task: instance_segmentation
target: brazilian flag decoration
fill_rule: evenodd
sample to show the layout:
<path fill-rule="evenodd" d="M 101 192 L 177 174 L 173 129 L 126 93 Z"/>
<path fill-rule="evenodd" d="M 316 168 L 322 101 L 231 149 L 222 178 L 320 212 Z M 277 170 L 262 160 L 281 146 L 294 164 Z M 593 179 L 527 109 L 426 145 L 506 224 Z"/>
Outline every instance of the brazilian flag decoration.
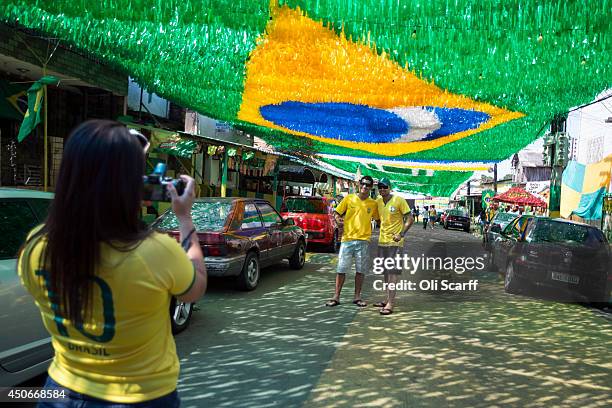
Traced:
<path fill-rule="evenodd" d="M 57 38 L 74 47 L 129 74 L 149 91 L 259 136 L 280 150 L 315 154 L 327 159 L 366 163 L 382 163 L 393 170 L 406 167 L 461 171 L 487 169 L 489 163 L 504 160 L 540 136 L 549 120 L 572 107 L 592 101 L 597 94 L 612 85 L 611 5 L 608 0 L 561 1 L 555 0 L 253 0 L 4 0 L 0 5 L 0 20 Z M 414 183 L 420 192 L 436 191 L 434 184 L 447 178 L 442 172 L 427 183 Z"/>
<path fill-rule="evenodd" d="M 41 122 L 40 114 L 42 107 L 44 95 L 44 85 L 58 84 L 58 78 L 51 76 L 44 76 L 34 83 L 27 91 L 28 99 L 28 108 L 24 115 L 22 123 L 19 130 L 18 137 L 19 142 L 23 141 L 34 129 Z"/>
<path fill-rule="evenodd" d="M 483 209 L 488 209 L 491 203 L 492 198 L 495 196 L 495 192 L 492 190 L 485 190 L 483 191 L 482 192 L 482 200 L 481 204 Z"/>

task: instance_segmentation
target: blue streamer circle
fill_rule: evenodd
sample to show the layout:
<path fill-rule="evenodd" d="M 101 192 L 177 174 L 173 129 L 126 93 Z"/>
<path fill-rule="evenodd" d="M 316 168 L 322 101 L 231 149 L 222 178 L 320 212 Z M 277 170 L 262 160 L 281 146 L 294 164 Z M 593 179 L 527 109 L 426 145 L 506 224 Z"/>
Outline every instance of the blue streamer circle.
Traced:
<path fill-rule="evenodd" d="M 279 104 L 266 105 L 259 108 L 263 118 L 277 125 L 291 130 L 325 138 L 355 142 L 378 143 L 391 143 L 405 135 L 413 128 L 417 128 L 419 123 L 409 123 L 397 114 L 391 111 L 368 106 L 349 103 L 309 103 L 294 101 L 286 101 Z M 483 123 L 490 119 L 490 115 L 483 112 L 457 108 L 446 108 L 427 106 L 421 108 L 435 114 L 440 127 L 426 135 L 419 140 L 434 140 L 479 127 Z"/>
<path fill-rule="evenodd" d="M 260 112 L 263 118 L 279 126 L 296 131 L 327 138 L 357 142 L 380 143 L 386 143 L 391 142 L 407 132 L 409 128 L 407 123 L 397 115 L 385 110 L 362 105 L 347 103 L 308 103 L 292 101 L 286 101 L 276 105 L 268 105 L 260 107 Z"/>

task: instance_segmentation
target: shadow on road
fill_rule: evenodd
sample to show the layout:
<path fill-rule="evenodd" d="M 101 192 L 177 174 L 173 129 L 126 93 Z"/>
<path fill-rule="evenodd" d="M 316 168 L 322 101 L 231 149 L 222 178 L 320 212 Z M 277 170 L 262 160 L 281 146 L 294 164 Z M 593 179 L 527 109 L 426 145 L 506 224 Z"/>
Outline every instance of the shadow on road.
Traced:
<path fill-rule="evenodd" d="M 324 307 L 324 301 L 330 296 L 333 285 L 333 255 L 317 254 L 310 261 L 311 266 L 318 261 L 324 263 L 297 273 L 282 265 L 269 268 L 262 276 L 262 282 L 255 292 L 248 293 L 234 292 L 227 282 L 216 282 L 200 305 L 190 328 L 176 338 L 181 362 L 179 389 L 184 407 L 218 406 L 236 406 L 263 407 L 268 406 L 300 406 L 306 399 L 330 361 L 337 347 L 341 345 L 348 326 L 356 312 L 356 308 L 342 305 L 333 309 Z"/>

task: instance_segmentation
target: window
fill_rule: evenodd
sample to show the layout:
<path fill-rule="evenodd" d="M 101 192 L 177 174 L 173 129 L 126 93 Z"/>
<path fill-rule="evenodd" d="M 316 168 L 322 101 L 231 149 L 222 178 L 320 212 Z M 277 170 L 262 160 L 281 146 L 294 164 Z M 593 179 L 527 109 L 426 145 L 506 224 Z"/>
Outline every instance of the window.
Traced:
<path fill-rule="evenodd" d="M 258 203 L 257 205 L 261 212 L 264 224 L 265 227 L 269 227 L 275 224 L 281 223 L 282 219 L 272 206 L 266 203 Z"/>
<path fill-rule="evenodd" d="M 495 215 L 494 220 L 494 222 L 504 222 L 509 221 L 517 217 L 517 215 L 516 214 L 508 213 L 503 213 L 499 212 Z"/>
<path fill-rule="evenodd" d="M 49 208 L 51 201 L 50 199 L 32 199 L 31 197 L 28 201 L 33 210 L 36 215 L 41 223 L 44 222 L 47 216 Z"/>
<path fill-rule="evenodd" d="M 241 225 L 241 229 L 246 229 L 261 228 L 262 226 L 261 219 L 254 203 L 245 203 L 244 208 L 244 215 L 243 220 Z"/>
<path fill-rule="evenodd" d="M 193 222 L 197 231 L 223 231 L 227 218 L 231 212 L 232 204 L 230 201 L 206 201 L 202 202 L 194 202 L 192 209 Z M 162 218 L 158 224 L 156 224 L 156 228 L 163 230 L 179 230 L 179 225 L 178 220 L 173 212 L 169 210 Z"/>
<path fill-rule="evenodd" d="M 456 216 L 461 217 L 469 217 L 467 211 L 463 209 L 453 209 L 448 211 L 448 215 Z"/>
<path fill-rule="evenodd" d="M 542 242 L 550 242 L 570 244 L 582 244 L 596 247 L 601 245 L 606 242 L 600 231 L 594 228 L 590 228 L 586 226 L 551 220 L 541 220 L 534 232 L 533 237 L 535 241 Z"/>
<path fill-rule="evenodd" d="M 290 212 L 307 213 L 324 214 L 328 213 L 327 206 L 325 202 L 321 199 L 297 198 L 287 198 L 283 204 L 280 212 Z"/>
<path fill-rule="evenodd" d="M 15 258 L 20 247 L 24 242 L 29 231 L 38 224 L 36 217 L 25 201 L 21 200 L 15 201 L 0 201 L 0 233 L 0 259 L 6 259 Z"/>

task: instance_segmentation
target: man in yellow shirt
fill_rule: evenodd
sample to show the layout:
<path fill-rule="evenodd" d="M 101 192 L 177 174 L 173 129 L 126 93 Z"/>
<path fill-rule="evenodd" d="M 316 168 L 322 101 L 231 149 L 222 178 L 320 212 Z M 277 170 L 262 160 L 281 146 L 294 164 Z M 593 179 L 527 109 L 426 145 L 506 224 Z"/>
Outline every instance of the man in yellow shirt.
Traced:
<path fill-rule="evenodd" d="M 370 196 L 370 192 L 373 186 L 373 179 L 369 176 L 363 176 L 360 182 L 360 189 L 358 194 L 350 194 L 344 198 L 336 208 L 334 214 L 338 223 L 344 216 L 344 227 L 338 259 L 337 271 L 334 297 L 326 302 L 326 306 L 333 307 L 340 304 L 340 296 L 347 272 L 351 269 L 353 258 L 355 259 L 355 291 L 353 303 L 359 307 L 367 306 L 366 302 L 361 299 L 361 291 L 368 258 L 369 242 L 372 234 L 371 219 L 379 220 L 378 210 L 376 203 Z"/>
<path fill-rule="evenodd" d="M 413 224 L 414 220 L 410 209 L 405 199 L 391 193 L 391 185 L 390 180 L 386 178 L 381 178 L 378 183 L 378 187 L 380 194 L 376 201 L 381 221 L 378 248 L 378 258 L 394 258 L 401 254 L 404 243 L 404 236 Z M 381 307 L 380 315 L 390 315 L 393 311 L 394 301 L 396 292 L 395 288 L 391 289 L 387 285 L 386 294 L 387 296 L 385 301 L 375 303 L 374 307 Z M 397 283 L 398 277 L 401 274 L 402 270 L 398 268 L 386 269 L 384 273 L 384 279 L 385 283 Z"/>

